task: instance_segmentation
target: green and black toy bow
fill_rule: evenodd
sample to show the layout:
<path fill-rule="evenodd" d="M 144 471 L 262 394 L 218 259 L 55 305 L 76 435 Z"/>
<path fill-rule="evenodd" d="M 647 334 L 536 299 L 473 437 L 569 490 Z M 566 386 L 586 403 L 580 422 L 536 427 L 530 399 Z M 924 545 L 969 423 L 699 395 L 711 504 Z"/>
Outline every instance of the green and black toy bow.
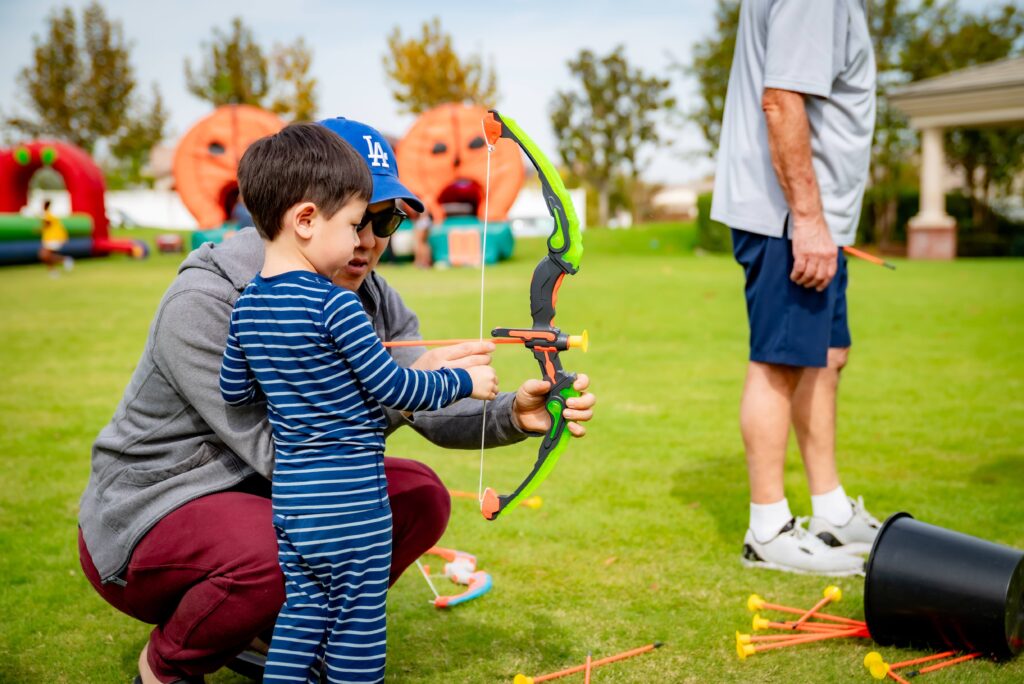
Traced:
<path fill-rule="evenodd" d="M 566 449 L 571 436 L 563 414 L 568 398 L 581 396 L 573 386 L 577 375 L 564 371 L 558 353 L 571 348 L 582 348 L 585 352 L 588 342 L 587 333 L 577 336 L 565 334 L 554 324 L 558 291 L 566 274 L 573 275 L 579 270 L 583 247 L 578 218 L 561 178 L 552 163 L 512 119 L 501 116 L 492 109 L 484 120 L 484 130 L 490 146 L 495 145 L 499 138 L 507 138 L 519 145 L 537 170 L 547 206 L 554 220 L 554 228 L 547 241 L 548 251 L 535 268 L 530 285 L 531 328 L 494 328 L 492 337 L 522 340 L 538 362 L 543 380 L 550 383 L 545 407 L 551 418 L 551 426 L 543 438 L 532 471 L 511 494 L 501 495 L 488 486 L 481 497 L 481 511 L 487 520 L 494 520 L 505 511 L 513 509 L 529 496 L 551 472 Z"/>

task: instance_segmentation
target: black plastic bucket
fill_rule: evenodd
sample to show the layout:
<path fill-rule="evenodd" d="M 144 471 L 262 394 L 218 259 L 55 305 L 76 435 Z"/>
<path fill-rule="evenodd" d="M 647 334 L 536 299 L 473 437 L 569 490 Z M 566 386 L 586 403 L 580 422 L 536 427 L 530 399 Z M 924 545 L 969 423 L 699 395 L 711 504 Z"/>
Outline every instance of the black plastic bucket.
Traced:
<path fill-rule="evenodd" d="M 896 513 L 887 519 L 877 535 L 867 564 L 864 597 L 866 622 L 872 638 L 881 645 L 914 646 L 977 651 L 1002 659 L 1013 657 L 1024 648 L 1024 552 L 918 521 L 907 513 Z"/>

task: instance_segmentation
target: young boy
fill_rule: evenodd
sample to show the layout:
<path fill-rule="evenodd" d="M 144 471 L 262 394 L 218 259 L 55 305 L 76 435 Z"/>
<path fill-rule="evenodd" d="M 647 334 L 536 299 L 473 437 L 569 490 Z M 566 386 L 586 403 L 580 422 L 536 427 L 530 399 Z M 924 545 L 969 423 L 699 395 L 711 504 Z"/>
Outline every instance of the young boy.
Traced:
<path fill-rule="evenodd" d="M 321 661 L 329 682 L 379 682 L 385 677 L 385 607 L 391 551 L 391 517 L 383 465 L 385 415 L 380 405 L 407 411 L 440 408 L 467 396 L 486 400 L 496 396 L 497 381 L 492 367 L 418 372 L 397 366 L 382 346 L 356 294 L 332 284 L 332 277 L 350 261 L 372 189 L 372 179 L 364 159 L 336 134 L 319 125 L 299 123 L 255 143 L 243 154 L 238 173 L 241 194 L 265 243 L 264 267 L 235 303 L 219 381 L 224 400 L 233 405 L 266 399 L 277 452 L 271 494 L 280 561 L 286 584 L 286 600 L 275 627 L 265 673 L 266 681 L 320 682 Z"/>

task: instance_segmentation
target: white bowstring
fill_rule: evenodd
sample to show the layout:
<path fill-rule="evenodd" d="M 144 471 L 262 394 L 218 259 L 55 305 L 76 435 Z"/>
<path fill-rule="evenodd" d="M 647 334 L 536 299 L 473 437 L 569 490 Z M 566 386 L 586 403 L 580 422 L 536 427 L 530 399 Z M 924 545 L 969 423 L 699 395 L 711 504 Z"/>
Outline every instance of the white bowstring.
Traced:
<path fill-rule="evenodd" d="M 436 598 L 440 598 L 440 594 L 436 589 L 428 573 L 419 559 L 418 558 L 415 562 L 420 571 L 421 576 L 423 577 Z"/>
<path fill-rule="evenodd" d="M 484 325 L 484 300 L 485 286 L 486 252 L 489 212 L 489 193 L 491 157 L 494 147 L 489 142 L 487 148 L 485 187 L 485 210 L 483 232 L 481 243 L 481 265 L 479 328 L 479 337 L 481 342 L 483 341 Z M 478 503 L 483 504 L 483 490 L 485 434 L 488 401 L 484 399 L 482 414 L 480 450 L 480 459 L 478 489 Z M 486 138 L 487 132 L 482 120 L 482 126 Z"/>

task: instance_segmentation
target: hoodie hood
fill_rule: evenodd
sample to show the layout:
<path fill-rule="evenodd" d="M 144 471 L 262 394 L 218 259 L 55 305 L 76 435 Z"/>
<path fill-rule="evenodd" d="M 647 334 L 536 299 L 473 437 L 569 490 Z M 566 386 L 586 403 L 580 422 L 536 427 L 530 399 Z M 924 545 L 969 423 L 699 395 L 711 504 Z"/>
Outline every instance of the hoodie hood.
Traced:
<path fill-rule="evenodd" d="M 240 293 L 259 271 L 262 266 L 264 258 L 264 247 L 262 239 L 253 227 L 248 227 L 236 233 L 231 237 L 218 244 L 207 242 L 189 254 L 181 264 L 178 273 L 183 274 L 190 269 L 200 269 L 209 271 L 230 283 Z"/>

